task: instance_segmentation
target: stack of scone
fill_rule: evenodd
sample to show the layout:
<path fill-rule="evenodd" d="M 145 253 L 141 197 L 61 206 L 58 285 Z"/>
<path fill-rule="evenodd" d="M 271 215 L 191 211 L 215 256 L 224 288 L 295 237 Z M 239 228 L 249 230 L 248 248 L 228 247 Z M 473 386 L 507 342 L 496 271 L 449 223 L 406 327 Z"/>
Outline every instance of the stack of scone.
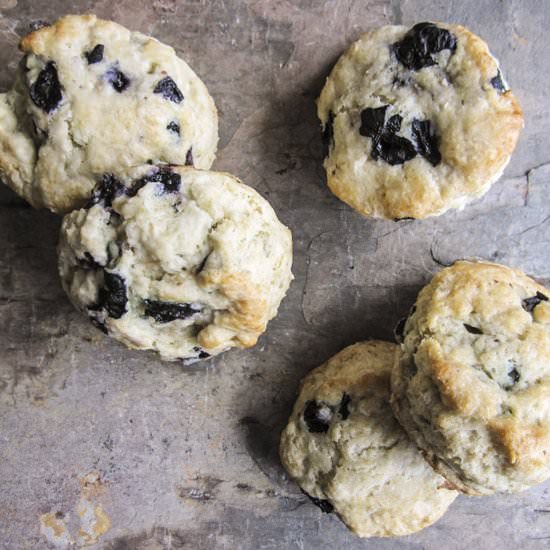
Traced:
<path fill-rule="evenodd" d="M 282 435 L 280 452 L 283 464 L 300 486 L 325 511 L 334 511 L 359 536 L 391 536 L 412 533 L 438 520 L 457 494 L 486 495 L 498 492 L 517 492 L 550 478 L 550 292 L 521 272 L 497 264 L 462 261 L 438 273 L 420 293 L 408 319 L 404 322 L 401 346 L 385 342 L 363 342 L 347 348 L 306 377 L 289 422 Z"/>
<path fill-rule="evenodd" d="M 150 37 L 90 16 L 67 16 L 26 36 L 19 45 L 24 53 L 12 90 L 0 96 L 0 173 L 7 184 L 35 207 L 45 207 L 64 215 L 59 246 L 59 267 L 63 285 L 76 307 L 84 312 L 99 329 L 132 348 L 156 350 L 164 360 L 207 358 L 231 347 L 251 347 L 274 316 L 291 280 L 292 245 L 290 231 L 280 223 L 270 205 L 260 195 L 229 174 L 208 171 L 215 157 L 218 138 L 217 111 L 205 85 L 173 49 Z"/>

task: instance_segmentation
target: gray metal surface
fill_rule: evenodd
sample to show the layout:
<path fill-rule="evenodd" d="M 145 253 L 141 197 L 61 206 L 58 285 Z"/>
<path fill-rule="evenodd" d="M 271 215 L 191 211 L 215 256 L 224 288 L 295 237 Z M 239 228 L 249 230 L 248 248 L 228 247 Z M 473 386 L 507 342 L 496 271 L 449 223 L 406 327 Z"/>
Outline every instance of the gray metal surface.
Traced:
<path fill-rule="evenodd" d="M 278 435 L 288 415 L 301 377 L 343 346 L 368 337 L 391 338 L 393 325 L 410 307 L 418 290 L 442 264 L 463 257 L 477 256 L 516 266 L 550 284 L 550 134 L 550 3 L 545 0 L 273 1 L 73 0 L 0 0 L 0 87 L 9 86 L 19 57 L 15 44 L 33 19 L 53 20 L 63 14 L 92 12 L 152 35 L 174 46 L 206 82 L 220 110 L 221 142 L 216 168 L 233 172 L 268 198 L 295 236 L 294 282 L 277 316 L 254 350 L 229 352 L 204 366 L 185 367 L 158 361 L 152 354 L 129 351 L 101 334 L 72 309 L 57 280 L 55 250 L 60 219 L 46 212 L 29 209 L 3 185 L 0 189 L 0 547 L 4 549 L 66 548 L 71 544 L 112 550 L 241 548 L 246 549 L 431 549 L 488 548 L 531 550 L 550 547 L 550 482 L 519 495 L 458 499 L 440 522 L 416 535 L 400 539 L 363 541 L 350 534 L 334 515 L 323 515 L 284 476 L 276 454 Z M 354 38 L 373 26 L 427 19 L 464 23 L 488 41 L 525 110 L 526 128 L 507 172 L 486 196 L 464 211 L 421 222 L 367 221 L 331 195 L 325 186 L 314 101 L 333 62 Z"/>

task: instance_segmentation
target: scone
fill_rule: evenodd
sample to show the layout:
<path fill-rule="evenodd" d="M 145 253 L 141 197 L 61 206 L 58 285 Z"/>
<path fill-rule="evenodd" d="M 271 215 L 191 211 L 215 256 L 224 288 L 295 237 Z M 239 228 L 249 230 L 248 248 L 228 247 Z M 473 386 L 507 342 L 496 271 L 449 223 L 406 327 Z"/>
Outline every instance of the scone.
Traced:
<path fill-rule="evenodd" d="M 397 418 L 436 470 L 461 491 L 472 495 L 519 491 L 550 478 L 550 292 L 519 271 L 491 263 L 461 261 L 439 272 L 420 293 L 412 313 L 405 325 L 401 356 L 392 374 L 392 405 Z"/>
<path fill-rule="evenodd" d="M 98 328 L 131 348 L 157 351 L 164 360 L 207 358 L 232 347 L 246 348 L 254 345 L 270 319 L 274 317 L 291 281 L 292 244 L 290 231 L 279 221 L 269 203 L 253 190 L 229 174 L 196 170 L 188 167 L 147 165 L 133 170 L 131 177 L 122 179 L 106 173 L 96 188 L 88 206 L 64 216 L 59 247 L 59 268 L 64 288 L 76 307 L 86 313 Z"/>
<path fill-rule="evenodd" d="M 20 64 L 13 87 L 8 93 L 0 94 L 0 176 L 15 191 L 35 207 L 46 207 L 55 212 L 66 212 L 83 206 L 89 198 L 97 179 L 106 173 L 124 174 L 137 165 L 162 162 L 209 168 L 214 160 L 218 138 L 217 112 L 206 86 L 172 48 L 138 32 L 132 32 L 115 23 L 87 15 L 62 17 L 55 24 L 38 29 L 22 39 L 20 46 L 25 55 Z"/>
<path fill-rule="evenodd" d="M 399 347 L 394 344 L 378 341 L 367 341 L 347 347 L 305 378 L 288 424 L 281 437 L 280 454 L 283 465 L 304 491 L 325 511 L 335 511 L 351 530 L 362 537 L 404 535 L 415 532 L 437 521 L 445 512 L 457 495 L 456 491 L 449 489 L 445 480 L 433 471 L 393 417 L 389 402 L 391 369 Z"/>
<path fill-rule="evenodd" d="M 344 53 L 331 72 L 318 101 L 318 115 L 322 123 L 327 152 L 324 163 L 328 184 L 333 193 L 365 216 L 390 219 L 419 218 L 441 214 L 451 208 L 462 208 L 469 202 L 485 193 L 505 168 L 515 147 L 523 122 L 521 109 L 502 76 L 498 63 L 491 55 L 485 42 L 462 26 L 430 23 L 420 23 L 409 29 L 402 26 L 386 26 L 365 34 Z"/>

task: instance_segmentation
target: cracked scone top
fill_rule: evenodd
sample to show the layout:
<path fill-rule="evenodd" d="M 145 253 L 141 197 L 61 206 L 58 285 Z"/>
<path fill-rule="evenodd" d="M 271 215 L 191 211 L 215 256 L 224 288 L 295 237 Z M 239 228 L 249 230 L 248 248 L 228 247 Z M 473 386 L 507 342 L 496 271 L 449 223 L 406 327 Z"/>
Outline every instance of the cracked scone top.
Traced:
<path fill-rule="evenodd" d="M 328 184 L 333 193 L 365 216 L 390 219 L 419 218 L 441 214 L 450 208 L 459 208 L 485 193 L 502 172 L 514 150 L 523 122 L 521 109 L 502 77 L 497 61 L 492 57 L 485 42 L 462 26 L 428 23 L 420 23 L 409 29 L 402 26 L 388 26 L 366 33 L 346 51 L 333 68 L 318 101 L 318 115 L 322 123 L 324 140 L 328 150 L 324 163 Z"/>
<path fill-rule="evenodd" d="M 550 292 L 519 271 L 498 264 L 461 261 L 439 272 L 420 293 L 412 313 L 405 325 L 401 357 L 392 374 L 392 406 L 398 419 L 434 467 L 460 490 L 470 494 L 490 494 L 497 491 L 512 492 L 523 490 L 550 477 L 550 301 Z"/>
<path fill-rule="evenodd" d="M 290 231 L 279 221 L 269 203 L 256 192 L 229 174 L 172 166 L 144 166 L 134 170 L 131 177 L 121 180 L 109 174 L 104 175 L 94 192 L 89 206 L 66 215 L 63 221 L 59 247 L 59 268 L 64 288 L 77 308 L 86 313 L 97 327 L 131 348 L 156 350 L 165 360 L 205 358 L 233 347 L 247 348 L 254 345 L 270 319 L 274 317 L 291 281 L 292 244 Z"/>
<path fill-rule="evenodd" d="M 127 29 L 113 22 L 98 19 L 93 15 L 63 17 L 54 24 L 36 30 L 21 40 L 20 47 L 25 54 L 18 70 L 13 88 L 0 96 L 0 174 L 7 184 L 35 207 L 46 207 L 56 212 L 67 212 L 86 203 L 98 177 L 107 172 L 123 173 L 132 167 L 151 162 L 161 162 L 209 168 L 214 160 L 218 140 L 217 111 L 206 87 L 186 63 L 177 57 L 174 49 L 150 37 Z"/>
<path fill-rule="evenodd" d="M 335 511 L 351 530 L 362 537 L 377 536 L 398 536 L 415 532 L 431 524 L 440 518 L 457 495 L 456 491 L 447 488 L 446 480 L 432 470 L 394 418 L 389 404 L 390 388 L 390 373 L 398 348 L 395 344 L 370 340 L 347 347 L 305 378 L 288 424 L 283 432 L 280 445 L 280 454 L 283 465 L 304 491 L 325 511 Z"/>

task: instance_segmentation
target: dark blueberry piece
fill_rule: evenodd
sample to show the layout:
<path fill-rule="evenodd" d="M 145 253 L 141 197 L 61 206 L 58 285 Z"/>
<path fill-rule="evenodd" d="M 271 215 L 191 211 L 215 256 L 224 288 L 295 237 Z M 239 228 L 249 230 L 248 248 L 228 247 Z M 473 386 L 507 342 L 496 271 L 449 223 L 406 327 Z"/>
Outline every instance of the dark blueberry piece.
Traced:
<path fill-rule="evenodd" d="M 41 70 L 36 81 L 30 86 L 30 96 L 33 102 L 40 108 L 49 113 L 54 110 L 62 99 L 61 87 L 58 77 L 56 66 L 54 62 L 51 61 L 46 64 L 45 68 Z"/>
<path fill-rule="evenodd" d="M 327 433 L 333 414 L 332 408 L 325 404 L 314 401 L 308 401 L 305 406 L 303 414 L 304 420 L 310 432 L 315 433 Z"/>
<path fill-rule="evenodd" d="M 204 359 L 210 357 L 211 355 L 198 346 L 194 346 L 193 349 L 193 351 L 198 352 L 198 358 L 200 359 Z"/>
<path fill-rule="evenodd" d="M 429 161 L 433 166 L 437 166 L 441 160 L 441 156 L 438 145 L 438 138 L 435 132 L 435 129 L 430 120 L 422 120 L 414 119 L 412 123 L 412 133 L 415 143 L 417 152 Z"/>
<path fill-rule="evenodd" d="M 361 113 L 361 126 L 359 131 L 361 135 L 372 138 L 373 142 L 371 152 L 372 157 L 375 161 L 380 158 L 392 165 L 401 164 L 415 157 L 417 153 L 413 144 L 407 139 L 395 134 L 401 129 L 402 117 L 397 114 L 392 116 L 384 123 L 385 114 L 388 106 L 383 106 L 376 108 L 366 108 Z"/>
<path fill-rule="evenodd" d="M 130 84 L 130 79 L 122 72 L 116 67 L 112 67 L 105 73 L 105 77 L 108 82 L 112 85 L 115 90 L 119 93 L 123 92 Z"/>
<path fill-rule="evenodd" d="M 533 312 L 534 309 L 540 302 L 549 300 L 549 298 L 540 292 L 537 291 L 536 295 L 532 297 L 524 299 L 522 302 L 522 307 L 528 312 Z"/>
<path fill-rule="evenodd" d="M 104 282 L 103 287 L 99 289 L 98 304 L 95 306 L 87 308 L 91 310 L 105 309 L 110 317 L 117 319 L 126 313 L 127 309 L 127 291 L 124 279 L 118 275 L 110 272 L 104 271 Z"/>
<path fill-rule="evenodd" d="M 396 222 L 410 220 L 414 220 L 417 218 L 411 217 L 403 217 L 401 218 L 395 218 L 392 220 Z"/>
<path fill-rule="evenodd" d="M 403 164 L 405 162 L 414 158 L 417 154 L 414 146 L 407 138 L 384 132 L 379 139 L 373 141 L 373 147 L 371 153 L 374 160 L 380 158 L 391 165 Z"/>
<path fill-rule="evenodd" d="M 329 111 L 328 115 L 328 119 L 323 129 L 322 134 L 323 156 L 324 157 L 328 156 L 330 147 L 334 142 L 333 126 L 335 117 L 333 112 Z"/>
<path fill-rule="evenodd" d="M 153 93 L 157 94 L 161 94 L 164 98 L 179 104 L 183 101 L 184 97 L 176 84 L 171 77 L 167 76 L 158 82 L 153 91 Z"/>
<path fill-rule="evenodd" d="M 463 324 L 465 328 L 469 333 L 478 335 L 483 334 L 483 332 L 480 328 L 464 323 Z"/>
<path fill-rule="evenodd" d="M 39 29 L 46 27 L 50 25 L 49 22 L 39 19 L 31 22 L 29 25 L 30 28 L 33 32 Z"/>
<path fill-rule="evenodd" d="M 144 311 L 145 315 L 153 317 L 157 323 L 165 323 L 173 321 L 177 319 L 188 319 L 201 311 L 202 307 L 192 303 L 185 303 L 165 302 L 156 300 L 146 299 L 143 301 L 145 306 Z"/>
<path fill-rule="evenodd" d="M 83 52 L 85 56 L 89 65 L 97 63 L 103 61 L 104 48 L 104 44 L 98 44 L 90 51 Z"/>
<path fill-rule="evenodd" d="M 187 152 L 185 161 L 185 165 L 188 166 L 193 166 L 194 162 L 192 150 L 192 146 Z"/>
<path fill-rule="evenodd" d="M 400 42 L 394 43 L 391 47 L 397 58 L 406 68 L 416 71 L 435 64 L 432 55 L 448 48 L 453 53 L 456 49 L 457 40 L 455 36 L 447 30 L 436 26 L 433 23 L 425 22 L 416 25 L 411 28 Z"/>
<path fill-rule="evenodd" d="M 516 384 L 519 380 L 520 378 L 520 374 L 516 368 L 514 367 L 508 372 L 508 376 L 510 377 L 512 381 L 512 385 Z"/>
<path fill-rule="evenodd" d="M 170 193 L 179 191 L 181 184 L 181 176 L 176 173 L 161 170 L 159 173 L 159 177 L 158 181 L 163 185 L 165 192 Z"/>
<path fill-rule="evenodd" d="M 175 121 L 172 121 L 166 126 L 167 130 L 168 130 L 175 133 L 179 136 L 180 134 L 180 128 L 179 124 Z"/>
<path fill-rule="evenodd" d="M 127 312 L 127 291 L 124 279 L 119 275 L 105 271 L 104 274 L 104 287 L 100 291 L 99 295 L 100 301 L 110 317 L 119 318 Z"/>
<path fill-rule="evenodd" d="M 361 126 L 359 131 L 362 136 L 374 138 L 378 136 L 384 127 L 385 115 L 388 105 L 376 108 L 366 108 L 361 113 Z"/>
<path fill-rule="evenodd" d="M 162 183 L 165 192 L 176 192 L 179 190 L 181 183 L 181 177 L 179 174 L 171 172 L 168 167 L 164 167 L 158 170 L 135 181 L 131 187 L 126 190 L 126 193 L 130 198 L 136 195 L 140 189 L 150 182 Z"/>
<path fill-rule="evenodd" d="M 348 394 L 344 393 L 341 400 L 339 407 L 339 412 L 343 420 L 346 420 L 349 416 L 350 412 L 349 411 L 349 405 L 351 401 L 351 397 Z"/>
<path fill-rule="evenodd" d="M 89 252 L 84 252 L 84 258 L 79 258 L 78 260 L 79 264 L 83 269 L 88 270 L 94 270 L 101 269 L 103 266 L 97 262 Z"/>
<path fill-rule="evenodd" d="M 383 130 L 384 132 L 389 133 L 395 134 L 396 133 L 401 129 L 402 118 L 400 115 L 396 114 L 396 115 L 391 116 L 388 120 Z"/>
<path fill-rule="evenodd" d="M 497 75 L 490 80 L 490 82 L 491 86 L 501 94 L 506 92 L 508 89 L 504 82 L 502 78 L 502 75 L 500 70 L 498 70 Z"/>
<path fill-rule="evenodd" d="M 102 203 L 105 208 L 110 208 L 114 199 L 118 196 L 124 193 L 125 188 L 124 184 L 113 175 L 111 174 L 104 174 L 100 182 L 96 186 L 93 191 L 91 199 L 87 206 L 89 208 L 95 204 Z"/>
<path fill-rule="evenodd" d="M 301 489 L 302 492 L 310 499 L 312 503 L 318 507 L 325 513 L 332 513 L 334 509 L 333 505 L 328 500 L 320 499 L 313 497 Z"/>

